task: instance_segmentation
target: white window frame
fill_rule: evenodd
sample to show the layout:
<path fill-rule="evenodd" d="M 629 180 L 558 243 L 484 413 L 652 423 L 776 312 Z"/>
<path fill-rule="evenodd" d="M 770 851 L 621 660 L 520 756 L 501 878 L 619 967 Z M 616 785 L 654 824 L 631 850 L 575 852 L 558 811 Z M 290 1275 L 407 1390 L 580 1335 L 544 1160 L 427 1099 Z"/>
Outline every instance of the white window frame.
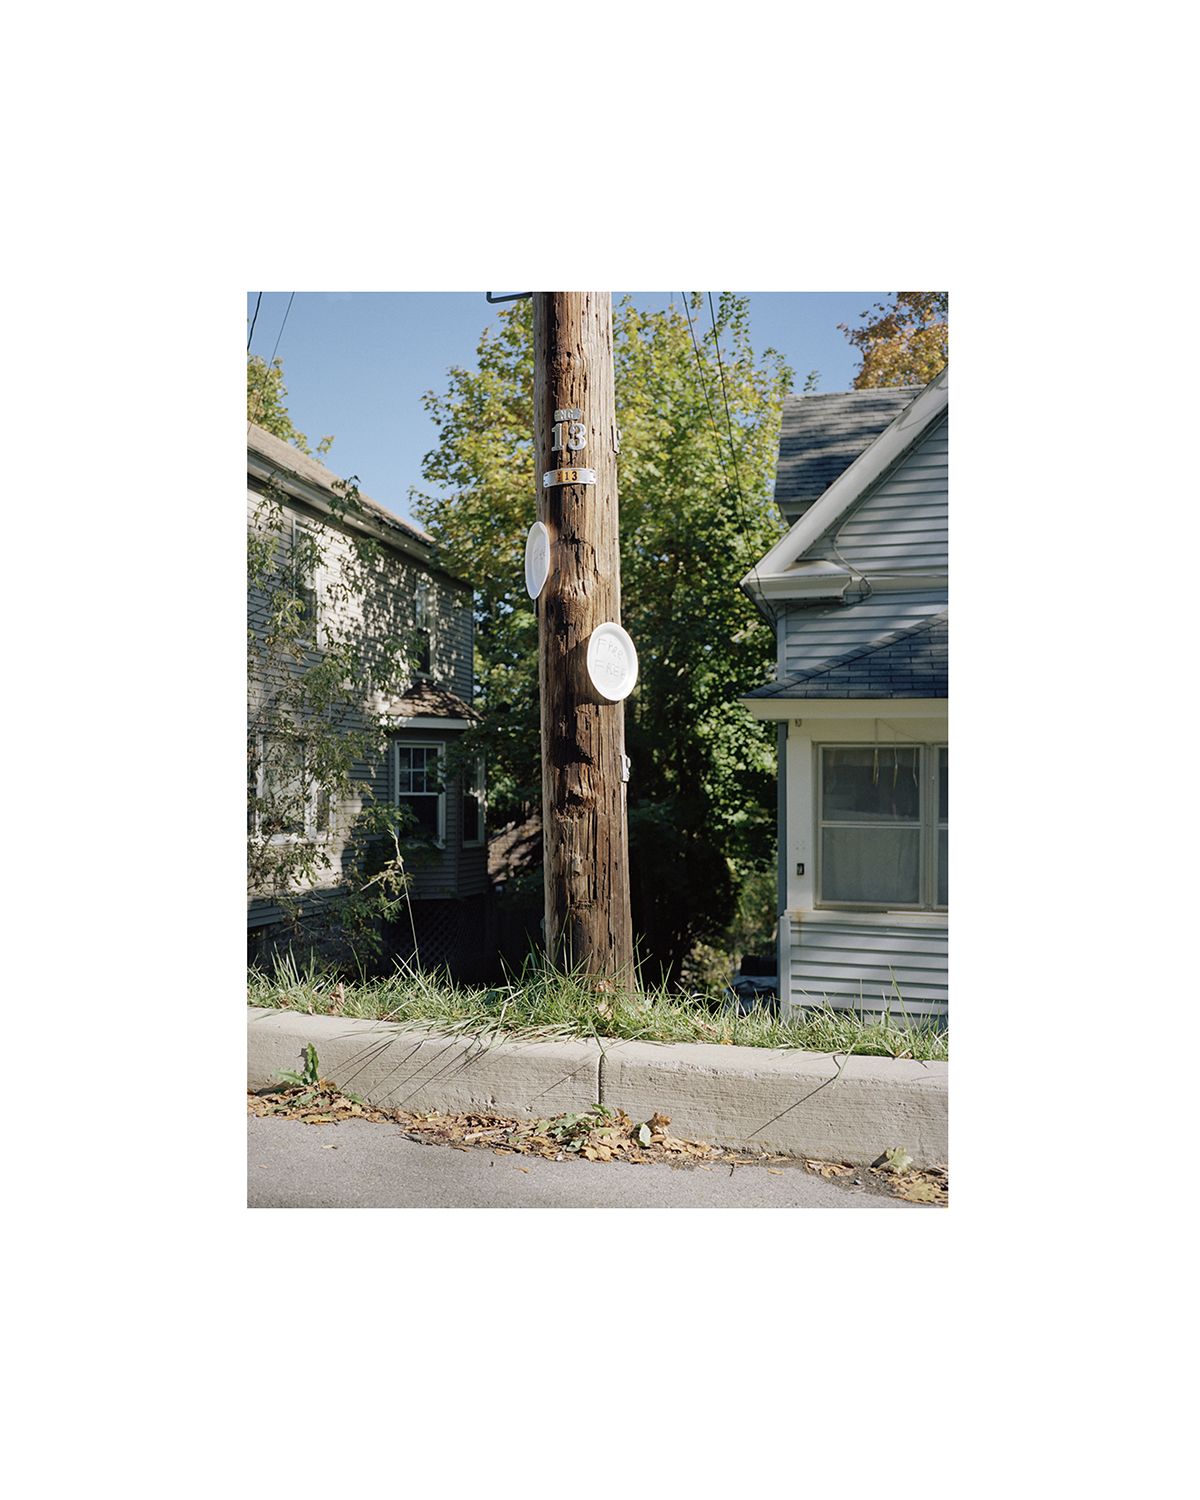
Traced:
<path fill-rule="evenodd" d="M 267 835 L 262 834 L 262 803 L 266 796 L 267 740 L 277 739 L 299 746 L 303 756 L 303 741 L 293 741 L 290 737 L 263 732 L 256 735 L 256 798 L 259 805 L 256 809 L 254 835 L 260 839 L 266 839 L 273 844 L 285 844 L 299 841 L 326 842 L 331 835 L 333 819 L 333 805 L 326 806 L 323 829 L 319 815 L 320 805 L 320 789 L 315 779 L 309 776 L 303 831 L 293 830 Z"/>
<path fill-rule="evenodd" d="M 463 848 L 477 848 L 486 843 L 486 769 L 484 757 L 480 756 L 475 760 L 473 774 L 470 778 L 463 775 L 460 786 L 460 805 L 464 804 L 468 796 L 474 797 L 477 805 L 476 827 L 473 836 L 468 837 L 468 830 L 466 825 L 465 806 L 463 806 L 462 817 L 461 842 Z"/>
<path fill-rule="evenodd" d="M 300 644 L 316 649 L 322 644 L 322 632 L 323 595 L 321 571 L 318 567 L 303 586 L 312 597 L 311 630 L 304 633 Z M 287 567 L 291 593 L 294 599 L 300 595 L 302 586 L 297 562 L 298 538 L 300 533 L 314 534 L 318 529 L 317 524 L 289 512 L 291 527 Z"/>
<path fill-rule="evenodd" d="M 816 781 L 814 810 L 816 867 L 814 909 L 840 910 L 948 913 L 948 903 L 937 903 L 938 859 L 938 834 L 949 825 L 939 819 L 940 783 L 940 751 L 948 749 L 948 741 L 904 741 L 881 743 L 847 740 L 813 742 Z M 823 893 L 825 834 L 826 827 L 880 826 L 865 818 L 861 826 L 846 820 L 826 820 L 824 816 L 825 751 L 842 749 L 878 751 L 882 755 L 892 748 L 918 751 L 919 814 L 915 823 L 901 826 L 917 827 L 919 842 L 918 865 L 918 901 L 912 903 L 871 901 L 855 902 L 842 898 L 826 899 Z"/>
<path fill-rule="evenodd" d="M 943 821 L 940 816 L 940 793 L 941 789 L 940 752 L 944 750 L 947 755 L 947 784 L 949 779 L 948 766 L 948 741 L 936 741 L 929 744 L 930 757 L 930 775 L 929 814 L 930 820 L 928 888 L 933 903 L 929 909 L 940 912 L 948 912 L 948 902 L 939 904 L 937 900 L 940 859 L 939 853 L 940 833 L 945 829 L 948 843 L 948 797 L 947 802 L 947 818 Z M 947 847 L 947 898 L 948 894 L 948 872 L 949 856 Z"/>
<path fill-rule="evenodd" d="M 446 790 L 443 773 L 445 762 L 446 742 L 399 738 L 392 741 L 391 774 L 392 802 L 400 806 L 403 797 L 422 795 L 437 796 L 437 830 L 434 845 L 439 849 L 445 849 L 446 827 Z M 438 768 L 438 779 L 441 789 L 437 794 L 414 793 L 410 790 L 402 792 L 400 786 L 402 768 L 400 750 L 414 750 L 433 751 Z M 416 830 L 410 829 L 407 835 L 411 841 L 416 837 Z"/>

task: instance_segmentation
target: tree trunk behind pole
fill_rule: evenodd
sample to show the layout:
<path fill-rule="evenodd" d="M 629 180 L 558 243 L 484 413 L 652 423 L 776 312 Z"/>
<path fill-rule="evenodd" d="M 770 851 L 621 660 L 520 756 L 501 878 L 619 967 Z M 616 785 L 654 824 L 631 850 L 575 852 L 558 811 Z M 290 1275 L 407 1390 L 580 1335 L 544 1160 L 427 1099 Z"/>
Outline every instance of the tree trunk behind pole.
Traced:
<path fill-rule="evenodd" d="M 538 602 L 547 953 L 556 966 L 632 980 L 633 952 L 629 897 L 623 702 L 606 702 L 592 686 L 585 666 L 589 637 L 602 622 L 621 623 L 615 411 L 610 292 L 533 294 L 538 516 L 550 533 L 550 574 Z M 579 410 L 586 444 L 581 450 L 551 451 L 555 412 Z M 596 483 L 542 486 L 542 474 L 568 465 L 595 470 Z"/>

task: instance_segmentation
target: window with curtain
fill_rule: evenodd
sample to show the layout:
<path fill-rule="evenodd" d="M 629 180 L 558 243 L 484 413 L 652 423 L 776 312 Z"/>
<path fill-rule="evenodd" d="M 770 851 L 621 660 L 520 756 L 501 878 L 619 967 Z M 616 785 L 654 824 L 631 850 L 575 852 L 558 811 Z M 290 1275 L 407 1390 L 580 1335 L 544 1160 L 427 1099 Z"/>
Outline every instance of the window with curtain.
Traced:
<path fill-rule="evenodd" d="M 947 871 L 947 746 L 908 745 L 821 746 L 819 806 L 819 904 L 924 909 L 947 907 Z"/>

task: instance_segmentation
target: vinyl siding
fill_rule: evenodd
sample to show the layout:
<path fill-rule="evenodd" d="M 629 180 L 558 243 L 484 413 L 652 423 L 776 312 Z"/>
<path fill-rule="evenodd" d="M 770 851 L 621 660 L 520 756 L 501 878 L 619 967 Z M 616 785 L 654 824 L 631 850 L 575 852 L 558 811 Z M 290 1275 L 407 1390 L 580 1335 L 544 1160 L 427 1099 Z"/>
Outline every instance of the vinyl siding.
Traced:
<path fill-rule="evenodd" d="M 882 1013 L 890 1000 L 892 1014 L 901 1018 L 900 1001 L 909 1015 L 944 1019 L 948 1014 L 948 923 L 920 926 L 865 922 L 849 913 L 788 913 L 790 940 L 787 998 L 792 1006 L 801 1007 L 827 1003 L 834 1007 Z"/>
<path fill-rule="evenodd" d="M 867 574 L 899 568 L 945 569 L 948 551 L 948 417 L 912 451 L 889 477 L 842 522 L 835 535 L 837 551 L 854 568 Z"/>
<path fill-rule="evenodd" d="M 837 604 L 805 609 L 789 609 L 780 621 L 781 647 L 778 675 L 783 679 L 796 672 L 816 669 L 824 663 L 866 646 L 889 631 L 916 626 L 947 608 L 947 589 L 908 592 L 879 593 L 852 605 Z"/>
<path fill-rule="evenodd" d="M 780 681 L 867 648 L 891 632 L 917 627 L 946 610 L 948 601 L 948 417 L 941 419 L 904 458 L 802 554 L 805 561 L 823 559 L 848 565 L 856 575 L 848 602 L 804 607 L 798 599 L 780 612 L 777 674 Z M 781 862 L 781 997 L 789 1007 L 823 1004 L 881 1014 L 890 1000 L 897 1015 L 901 999 L 910 1016 L 948 1017 L 948 918 L 940 914 L 897 914 L 829 909 L 813 909 L 817 837 L 812 776 L 816 743 L 827 736 L 857 741 L 864 728 L 858 719 L 842 725 L 823 717 L 820 735 L 810 741 L 809 725 L 788 746 L 787 810 L 780 820 L 780 847 L 787 838 L 788 863 Z M 919 588 L 895 588 L 900 579 L 880 576 L 906 570 L 925 575 Z M 903 721 L 910 732 L 924 738 L 931 726 Z M 839 434 L 832 426 L 822 441 L 835 446 Z"/>

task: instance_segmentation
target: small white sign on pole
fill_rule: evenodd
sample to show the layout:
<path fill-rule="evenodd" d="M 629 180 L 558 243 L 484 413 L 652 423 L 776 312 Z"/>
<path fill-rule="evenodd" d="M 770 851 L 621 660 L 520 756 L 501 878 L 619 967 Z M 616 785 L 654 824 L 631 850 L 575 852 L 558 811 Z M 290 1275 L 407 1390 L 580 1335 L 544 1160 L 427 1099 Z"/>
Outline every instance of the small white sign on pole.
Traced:
<path fill-rule="evenodd" d="M 542 522 L 535 522 L 528 533 L 525 551 L 525 580 L 527 592 L 532 599 L 538 599 L 549 576 L 550 564 L 550 535 L 547 527 Z"/>
<path fill-rule="evenodd" d="M 632 640 L 619 624 L 605 623 L 596 628 L 589 639 L 587 654 L 587 669 L 592 684 L 601 696 L 612 702 L 621 701 L 630 694 L 636 682 L 638 673 L 637 653 Z"/>

